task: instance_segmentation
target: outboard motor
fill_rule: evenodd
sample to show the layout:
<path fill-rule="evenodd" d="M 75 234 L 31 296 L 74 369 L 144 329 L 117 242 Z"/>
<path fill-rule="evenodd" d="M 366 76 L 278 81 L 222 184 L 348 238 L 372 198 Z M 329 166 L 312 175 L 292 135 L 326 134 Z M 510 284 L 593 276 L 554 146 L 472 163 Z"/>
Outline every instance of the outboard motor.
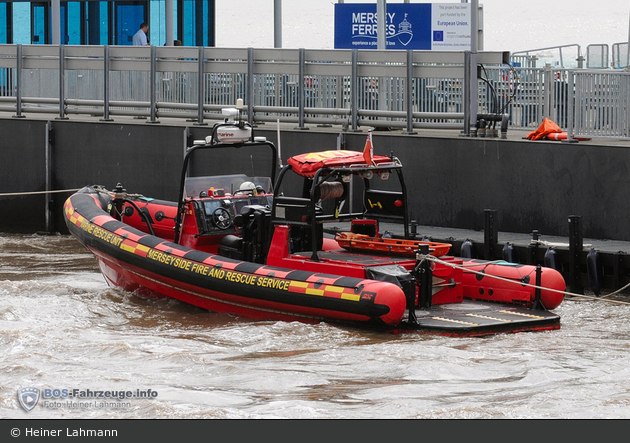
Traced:
<path fill-rule="evenodd" d="M 396 264 L 385 265 L 366 267 L 366 277 L 373 280 L 382 281 L 393 283 L 402 288 L 406 298 L 406 305 L 408 312 L 408 319 L 410 323 L 417 323 L 417 318 L 415 313 L 416 303 L 416 290 L 418 283 L 418 277 L 415 269 L 412 273 L 400 265 Z M 430 264 L 429 269 L 430 272 Z M 429 304 L 430 307 L 430 299 Z"/>

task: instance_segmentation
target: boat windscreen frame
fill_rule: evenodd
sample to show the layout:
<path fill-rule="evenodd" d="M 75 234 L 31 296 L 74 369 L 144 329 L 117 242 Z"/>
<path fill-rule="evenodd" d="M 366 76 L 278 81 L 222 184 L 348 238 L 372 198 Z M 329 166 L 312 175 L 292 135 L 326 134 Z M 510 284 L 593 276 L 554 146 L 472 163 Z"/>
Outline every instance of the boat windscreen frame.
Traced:
<path fill-rule="evenodd" d="M 270 148 L 273 156 L 270 177 L 273 184 L 276 179 L 276 175 L 279 159 L 278 148 L 271 142 L 266 140 L 264 141 L 255 140 L 239 143 L 218 143 L 196 144 L 187 149 L 184 158 L 181 171 L 179 194 L 178 195 L 178 208 L 175 221 L 174 243 L 179 243 L 183 212 L 187 199 L 185 193 L 185 184 L 191 159 L 194 153 L 201 150 L 220 149 L 238 149 L 243 147 L 266 146 Z"/>
<path fill-rule="evenodd" d="M 310 223 L 312 244 L 312 261 L 319 261 L 317 253 L 317 237 L 316 233 L 318 222 L 314 214 L 316 214 L 316 187 L 327 177 L 333 174 L 342 174 L 340 175 L 353 174 L 363 178 L 365 190 L 370 189 L 369 185 L 370 181 L 369 174 L 374 174 L 385 170 L 390 171 L 395 171 L 398 178 L 402 195 L 404 209 L 403 213 L 404 239 L 409 239 L 409 224 L 410 222 L 408 208 L 407 190 L 402 170 L 402 164 L 396 159 L 392 158 L 392 163 L 382 164 L 373 166 L 367 165 L 355 165 L 347 167 L 323 167 L 317 170 L 313 177 L 309 195 L 310 214 L 313 214 L 313 218 Z M 285 174 L 292 170 L 299 176 L 306 177 L 297 171 L 288 163 L 282 169 L 274 186 L 274 208 L 272 212 L 275 213 L 276 198 L 281 188 L 283 179 Z M 333 222 L 336 220 L 328 220 L 325 222 Z"/>

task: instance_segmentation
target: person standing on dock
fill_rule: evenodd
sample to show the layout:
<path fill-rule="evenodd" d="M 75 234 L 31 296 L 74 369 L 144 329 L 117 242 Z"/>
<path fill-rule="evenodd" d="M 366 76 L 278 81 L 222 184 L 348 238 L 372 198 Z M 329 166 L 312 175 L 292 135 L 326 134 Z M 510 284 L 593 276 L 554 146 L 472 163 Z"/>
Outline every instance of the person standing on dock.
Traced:
<path fill-rule="evenodd" d="M 136 46 L 147 46 L 148 44 L 147 34 L 148 28 L 148 24 L 143 22 L 140 26 L 139 30 L 136 33 L 133 37 L 133 45 Z"/>

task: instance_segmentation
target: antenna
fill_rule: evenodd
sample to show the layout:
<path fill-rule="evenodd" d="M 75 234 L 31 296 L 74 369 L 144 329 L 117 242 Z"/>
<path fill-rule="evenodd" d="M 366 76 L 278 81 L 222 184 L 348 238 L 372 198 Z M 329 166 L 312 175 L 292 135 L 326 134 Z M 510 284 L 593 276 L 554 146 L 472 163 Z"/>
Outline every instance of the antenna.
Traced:
<path fill-rule="evenodd" d="M 277 144 L 278 160 L 278 164 L 281 169 L 282 167 L 281 144 L 280 122 L 279 119 L 277 119 Z"/>

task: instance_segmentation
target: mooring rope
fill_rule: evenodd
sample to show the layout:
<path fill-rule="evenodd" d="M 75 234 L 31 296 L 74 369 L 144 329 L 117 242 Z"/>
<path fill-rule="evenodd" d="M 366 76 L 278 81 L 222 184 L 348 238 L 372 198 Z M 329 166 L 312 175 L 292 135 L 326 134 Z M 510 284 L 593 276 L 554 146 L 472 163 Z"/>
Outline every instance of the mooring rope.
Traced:
<path fill-rule="evenodd" d="M 626 289 L 630 287 L 630 283 L 623 287 L 611 293 L 605 295 L 597 299 L 603 299 L 617 294 L 620 293 Z"/>
<path fill-rule="evenodd" d="M 421 255 L 421 260 L 426 260 L 445 265 L 454 268 L 466 270 L 466 272 L 469 272 L 496 279 L 533 288 L 538 288 L 542 290 L 559 293 L 581 299 L 593 301 L 603 301 L 617 304 L 630 305 L 630 302 L 628 302 L 617 300 L 613 300 L 602 297 L 596 297 L 579 294 L 547 288 L 537 286 L 512 279 L 492 275 L 470 269 L 465 266 L 461 266 L 456 264 L 447 262 L 431 255 Z M 609 294 L 604 297 L 608 297 L 625 289 L 630 287 L 630 283 L 624 287 L 618 290 L 614 293 Z M 498 263 L 496 262 L 490 262 L 487 264 Z"/>
<path fill-rule="evenodd" d="M 25 196 L 30 195 L 47 194 L 58 193 L 71 192 L 75 192 L 79 190 L 80 189 L 65 189 L 63 190 L 41 191 L 20 192 L 10 193 L 0 193 L 0 197 L 9 196 Z"/>

